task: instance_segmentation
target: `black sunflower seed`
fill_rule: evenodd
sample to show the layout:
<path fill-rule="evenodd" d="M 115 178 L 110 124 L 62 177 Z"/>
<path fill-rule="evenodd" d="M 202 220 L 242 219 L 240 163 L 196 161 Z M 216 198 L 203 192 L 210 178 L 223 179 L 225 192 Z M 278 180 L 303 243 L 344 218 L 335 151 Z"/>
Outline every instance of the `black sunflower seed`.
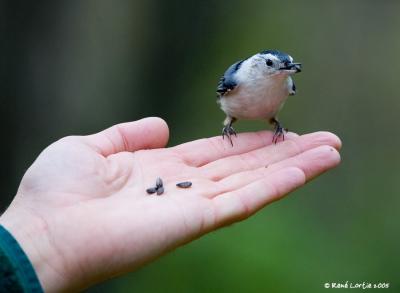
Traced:
<path fill-rule="evenodd" d="M 158 188 L 163 186 L 163 182 L 161 178 L 159 176 L 156 181 L 156 187 L 158 187 Z"/>
<path fill-rule="evenodd" d="M 164 193 L 164 186 L 163 188 L 162 186 L 158 188 L 157 191 L 157 195 L 160 195 Z"/>
<path fill-rule="evenodd" d="M 190 188 L 192 186 L 192 182 L 187 181 L 185 182 L 181 182 L 176 184 L 177 187 L 182 188 Z"/>
<path fill-rule="evenodd" d="M 155 187 L 150 188 L 146 189 L 146 192 L 149 194 L 155 194 L 153 193 L 157 192 L 157 188 Z"/>

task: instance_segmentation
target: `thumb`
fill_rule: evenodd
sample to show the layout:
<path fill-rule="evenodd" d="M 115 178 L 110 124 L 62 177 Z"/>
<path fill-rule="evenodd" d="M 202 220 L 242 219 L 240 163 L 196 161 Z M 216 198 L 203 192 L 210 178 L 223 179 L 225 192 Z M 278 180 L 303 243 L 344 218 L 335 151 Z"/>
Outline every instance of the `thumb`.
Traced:
<path fill-rule="evenodd" d="M 84 141 L 91 147 L 104 156 L 109 156 L 109 155 L 125 151 L 135 151 L 143 149 L 156 148 L 164 147 L 167 144 L 169 136 L 169 131 L 168 126 L 163 119 L 156 117 L 149 117 L 137 121 L 118 124 L 100 132 L 95 134 L 83 137 Z"/>

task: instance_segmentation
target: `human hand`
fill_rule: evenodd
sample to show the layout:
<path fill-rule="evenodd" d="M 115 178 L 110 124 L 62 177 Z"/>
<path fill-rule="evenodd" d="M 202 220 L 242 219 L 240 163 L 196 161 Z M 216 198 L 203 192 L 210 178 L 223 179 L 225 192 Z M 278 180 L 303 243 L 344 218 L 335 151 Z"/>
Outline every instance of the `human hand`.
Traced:
<path fill-rule="evenodd" d="M 32 262 L 45 291 L 68 291 L 81 289 L 100 281 L 139 267 L 175 248 L 220 227 L 247 218 L 258 210 L 304 184 L 310 179 L 335 166 L 340 162 L 339 150 L 341 141 L 331 133 L 319 132 L 300 136 L 290 133 L 285 136 L 286 140 L 275 145 L 271 144 L 273 132 L 241 133 L 234 141 L 234 147 L 220 137 L 202 139 L 165 149 L 168 138 L 168 128 L 164 121 L 158 118 L 147 118 L 138 121 L 117 125 L 94 135 L 65 137 L 44 150 L 23 177 L 15 199 L 0 219 L 0 224 L 4 225 L 17 239 Z M 165 193 L 160 196 L 147 194 L 145 190 L 154 185 L 157 177 L 161 177 L 164 182 Z M 182 181 L 191 181 L 194 185 L 189 189 L 178 189 L 175 184 Z"/>

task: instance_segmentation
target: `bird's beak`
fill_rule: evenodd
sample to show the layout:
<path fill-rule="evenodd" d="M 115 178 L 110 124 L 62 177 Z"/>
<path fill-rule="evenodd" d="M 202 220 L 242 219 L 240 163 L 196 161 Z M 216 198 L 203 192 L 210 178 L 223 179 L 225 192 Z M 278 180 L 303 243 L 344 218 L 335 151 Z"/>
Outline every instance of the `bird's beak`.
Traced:
<path fill-rule="evenodd" d="M 298 73 L 302 71 L 302 67 L 301 63 L 289 63 L 279 69 L 283 70 L 288 71 L 291 73 Z"/>

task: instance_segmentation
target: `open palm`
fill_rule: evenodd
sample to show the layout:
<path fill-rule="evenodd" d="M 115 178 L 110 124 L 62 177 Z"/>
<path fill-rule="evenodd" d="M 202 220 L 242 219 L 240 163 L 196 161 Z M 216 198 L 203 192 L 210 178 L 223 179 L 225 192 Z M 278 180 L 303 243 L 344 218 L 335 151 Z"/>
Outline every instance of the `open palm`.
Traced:
<path fill-rule="evenodd" d="M 217 228 L 248 217 L 264 206 L 302 185 L 308 180 L 337 165 L 341 159 L 337 151 L 340 147 L 340 140 L 331 133 L 321 132 L 299 136 L 289 132 L 284 142 L 272 144 L 272 132 L 243 133 L 234 139 L 234 146 L 218 137 L 198 140 L 173 147 L 165 148 L 168 138 L 168 127 L 160 118 L 147 118 L 135 122 L 120 124 L 94 135 L 67 137 L 49 146 L 38 158 L 25 175 L 9 213 L 16 207 L 25 211 L 25 220 L 30 222 L 30 229 L 26 233 L 32 239 L 41 238 L 24 248 L 31 258 L 45 289 L 50 291 L 64 289 L 78 289 L 120 273 L 137 268 L 166 252 Z M 163 178 L 165 191 L 161 196 L 147 194 L 146 189 L 155 185 L 156 177 Z M 190 180 L 193 184 L 190 189 L 178 189 L 176 183 Z M 13 230 L 13 224 L 7 222 L 6 214 L 3 223 Z M 16 232 L 16 237 L 23 238 L 22 233 Z"/>

